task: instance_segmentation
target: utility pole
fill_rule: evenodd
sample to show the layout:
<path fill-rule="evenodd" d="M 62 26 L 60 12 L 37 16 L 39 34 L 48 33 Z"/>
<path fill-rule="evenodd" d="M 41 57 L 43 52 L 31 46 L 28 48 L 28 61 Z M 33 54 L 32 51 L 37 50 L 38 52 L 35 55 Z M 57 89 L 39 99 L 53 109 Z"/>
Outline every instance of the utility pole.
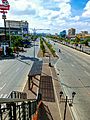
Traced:
<path fill-rule="evenodd" d="M 3 13 L 2 18 L 4 21 L 4 31 L 5 37 L 4 41 L 6 42 L 6 20 L 5 22 L 6 17 L 5 13 Z"/>
<path fill-rule="evenodd" d="M 64 120 L 65 120 L 66 116 L 66 112 L 67 104 L 68 97 L 66 96 L 65 106 L 64 115 Z"/>
<path fill-rule="evenodd" d="M 33 32 L 35 38 L 36 36 L 36 29 L 34 27 Z M 34 40 L 34 59 L 35 57 L 35 43 L 36 37 Z"/>
<path fill-rule="evenodd" d="M 5 12 L 6 14 L 8 9 L 9 11 L 10 7 L 10 6 L 7 0 L 2 0 L 2 4 L 0 4 L 0 11 L 1 9 L 0 13 L 3 13 L 2 18 L 4 21 L 4 27 L 5 39 L 5 43 L 6 41 L 6 19 L 5 21 L 6 17 Z"/>
<path fill-rule="evenodd" d="M 11 38 L 10 27 L 10 20 L 9 23 L 9 36 L 10 46 L 11 48 Z"/>

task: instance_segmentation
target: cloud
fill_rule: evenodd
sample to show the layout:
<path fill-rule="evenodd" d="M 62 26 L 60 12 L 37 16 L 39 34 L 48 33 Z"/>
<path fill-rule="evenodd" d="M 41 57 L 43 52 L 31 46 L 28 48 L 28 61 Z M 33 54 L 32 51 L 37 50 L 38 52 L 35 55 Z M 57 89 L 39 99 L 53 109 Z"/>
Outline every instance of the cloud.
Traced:
<path fill-rule="evenodd" d="M 73 20 L 76 21 L 80 20 L 80 16 L 76 16 L 74 17 L 70 17 L 69 20 Z"/>
<path fill-rule="evenodd" d="M 71 15 L 71 5 L 68 3 L 61 3 L 60 5 L 59 3 L 60 10 L 60 14 L 64 14 L 65 17 L 66 15 L 66 17 Z"/>
<path fill-rule="evenodd" d="M 72 1 L 70 0 L 53 0 L 53 1 L 62 3 L 60 2 L 62 2 L 66 3 Z"/>
<path fill-rule="evenodd" d="M 33 15 L 33 17 L 36 13 L 36 10 L 31 8 L 29 10 L 29 7 L 24 10 L 15 11 L 14 14 L 19 15 Z"/>
<path fill-rule="evenodd" d="M 88 18 L 86 17 L 90 17 L 90 0 L 87 3 L 84 9 L 83 10 L 82 16 L 78 16 L 78 14 L 75 16 L 72 11 L 72 0 L 8 0 L 10 4 L 10 11 L 8 11 L 7 15 L 7 19 L 14 20 L 25 20 L 29 22 L 30 29 L 31 28 L 50 28 L 50 32 L 59 32 L 64 29 L 68 29 L 72 27 L 78 27 L 78 29 L 85 28 L 86 28 L 85 25 L 87 26 L 88 30 L 90 30 L 90 25 L 88 29 L 88 23 L 83 22 L 83 18 L 86 19 Z M 3 27 L 3 22 L 2 17 L 1 15 L 0 21 L 0 25 L 2 25 Z M 82 22 L 79 21 L 82 19 Z"/>
<path fill-rule="evenodd" d="M 89 0 L 86 5 L 84 9 L 84 12 L 82 13 L 82 17 L 89 17 L 90 19 L 90 0 Z"/>

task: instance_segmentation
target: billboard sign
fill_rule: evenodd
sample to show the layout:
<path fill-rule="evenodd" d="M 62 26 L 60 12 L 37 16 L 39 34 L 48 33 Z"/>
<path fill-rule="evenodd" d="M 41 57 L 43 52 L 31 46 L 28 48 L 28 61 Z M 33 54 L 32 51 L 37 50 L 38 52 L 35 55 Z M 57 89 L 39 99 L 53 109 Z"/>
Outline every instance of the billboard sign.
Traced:
<path fill-rule="evenodd" d="M 2 0 L 2 4 L 0 4 L 0 10 L 9 10 L 10 8 L 10 6 L 7 0 Z"/>
<path fill-rule="evenodd" d="M 28 27 L 24 27 L 23 30 L 23 34 L 28 34 Z"/>

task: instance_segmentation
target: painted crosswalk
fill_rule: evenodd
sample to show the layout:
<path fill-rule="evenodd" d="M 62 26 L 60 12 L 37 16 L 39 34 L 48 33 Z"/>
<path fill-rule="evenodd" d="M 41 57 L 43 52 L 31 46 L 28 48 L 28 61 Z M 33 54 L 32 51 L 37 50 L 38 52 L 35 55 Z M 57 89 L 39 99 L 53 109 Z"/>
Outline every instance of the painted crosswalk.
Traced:
<path fill-rule="evenodd" d="M 0 98 L 7 98 L 8 96 L 8 94 L 0 94 Z"/>

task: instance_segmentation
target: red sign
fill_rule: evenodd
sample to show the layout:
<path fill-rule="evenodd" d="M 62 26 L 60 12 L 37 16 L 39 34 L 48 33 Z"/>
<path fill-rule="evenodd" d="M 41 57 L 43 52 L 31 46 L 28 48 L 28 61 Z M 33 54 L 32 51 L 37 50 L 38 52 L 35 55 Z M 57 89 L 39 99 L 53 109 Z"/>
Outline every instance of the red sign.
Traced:
<path fill-rule="evenodd" d="M 2 0 L 2 4 L 0 4 L 0 10 L 9 10 L 10 8 L 10 6 L 7 0 Z"/>
<path fill-rule="evenodd" d="M 0 9 L 3 10 L 9 10 L 10 9 L 10 5 L 6 6 L 5 6 L 1 4 L 0 5 Z"/>

